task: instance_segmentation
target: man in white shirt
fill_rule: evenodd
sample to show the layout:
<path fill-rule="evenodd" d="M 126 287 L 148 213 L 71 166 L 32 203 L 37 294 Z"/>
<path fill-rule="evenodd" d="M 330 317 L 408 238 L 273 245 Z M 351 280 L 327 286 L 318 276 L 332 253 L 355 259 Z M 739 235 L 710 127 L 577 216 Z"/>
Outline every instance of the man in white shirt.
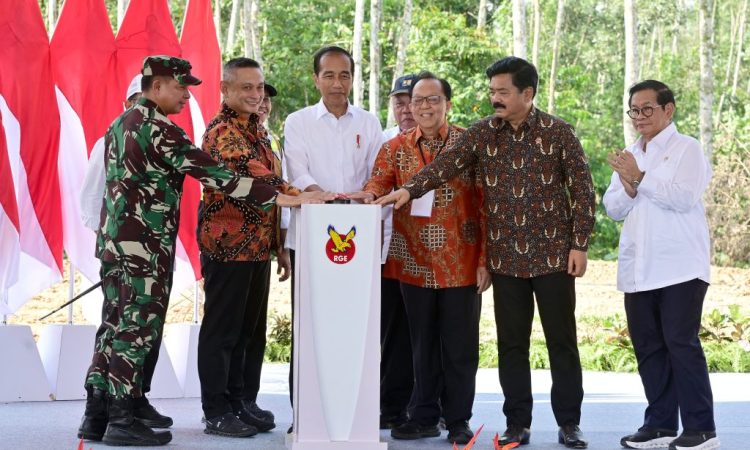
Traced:
<path fill-rule="evenodd" d="M 383 142 L 382 129 L 378 118 L 373 114 L 349 103 L 348 97 L 351 91 L 354 68 L 353 58 L 345 49 L 334 46 L 326 46 L 317 51 L 313 57 L 314 83 L 322 98 L 317 104 L 298 110 L 287 117 L 284 130 L 286 165 L 289 181 L 292 185 L 305 191 L 327 191 L 341 193 L 360 191 L 369 177 L 379 150 Z M 296 226 L 295 220 L 291 220 L 285 246 L 290 249 L 291 263 L 294 268 L 296 244 L 295 240 Z M 290 363 L 290 398 L 292 394 L 292 368 Z M 292 287 L 296 275 L 292 272 Z M 292 290 L 292 304 L 294 304 L 294 294 Z"/>
<path fill-rule="evenodd" d="M 99 230 L 106 178 L 104 136 L 95 143 L 90 156 L 80 195 L 81 213 L 81 218 L 85 226 L 94 231 Z M 168 428 L 174 423 L 170 417 L 161 414 L 150 404 L 147 397 L 143 396 L 134 399 L 134 416 L 149 427 L 154 428 Z M 161 334 L 159 339 L 154 343 L 143 364 L 142 392 L 145 394 L 149 392 L 161 346 Z M 128 110 L 141 96 L 142 91 L 141 86 L 142 75 L 138 73 L 131 81 L 127 89 L 123 107 Z M 110 302 L 104 301 L 102 305 L 102 319 L 105 324 L 116 311 L 112 311 Z M 91 430 L 95 427 L 84 418 L 78 435 L 91 436 Z M 87 386 L 87 402 L 92 401 L 105 394 L 97 389 Z M 96 334 L 104 333 L 105 327 L 100 327 Z"/>
<path fill-rule="evenodd" d="M 381 280 L 381 354 L 380 373 L 381 377 L 380 392 L 380 429 L 394 429 L 407 421 L 407 407 L 413 390 L 414 380 L 411 345 L 407 317 L 398 280 L 384 277 Z M 413 128 L 417 125 L 410 108 L 410 89 L 417 75 L 410 73 L 398 78 L 389 94 L 391 104 L 397 124 L 383 132 L 384 143 L 403 132 Z M 383 245 L 381 263 L 385 263 L 388 254 L 392 233 L 393 207 L 389 205 L 382 208 L 383 228 Z"/>
<path fill-rule="evenodd" d="M 609 162 L 614 171 L 603 201 L 608 215 L 615 220 L 624 220 L 619 244 L 618 289 L 625 293 L 625 308 L 629 329 L 648 403 L 642 427 L 635 433 L 622 438 L 621 445 L 628 448 L 712 449 L 720 446 L 715 430 L 712 394 L 705 357 L 698 337 L 703 301 L 708 287 L 710 270 L 710 240 L 702 198 L 711 178 L 711 168 L 697 140 L 679 133 L 672 120 L 675 109 L 674 94 L 665 84 L 654 80 L 647 80 L 631 86 L 628 113 L 641 136 L 633 145 L 611 156 Z M 677 438 L 678 416 L 682 423 L 683 433 Z"/>

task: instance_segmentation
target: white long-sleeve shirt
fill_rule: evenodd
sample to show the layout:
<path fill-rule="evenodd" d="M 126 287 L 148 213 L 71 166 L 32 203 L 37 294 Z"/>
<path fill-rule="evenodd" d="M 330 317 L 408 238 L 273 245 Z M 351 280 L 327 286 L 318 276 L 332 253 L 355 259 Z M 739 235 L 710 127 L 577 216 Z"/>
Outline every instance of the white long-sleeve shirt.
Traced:
<path fill-rule="evenodd" d="M 616 221 L 624 220 L 619 245 L 617 285 L 618 290 L 628 293 L 652 290 L 698 278 L 709 283 L 710 271 L 710 239 L 702 198 L 712 176 L 711 168 L 698 141 L 691 137 L 680 134 L 674 124 L 670 124 L 649 142 L 644 153 L 642 137 L 625 150 L 633 154 L 641 171 L 645 171 L 645 175 L 637 190 L 635 198 L 628 196 L 617 173 L 613 173 L 610 184 L 603 198 L 603 203 L 608 215 Z"/>
<path fill-rule="evenodd" d="M 90 229 L 96 231 L 100 228 L 101 211 L 105 189 L 106 176 L 104 154 L 105 147 L 104 142 L 104 136 L 95 142 L 95 144 L 90 155 L 86 172 L 80 192 L 81 218 L 85 226 Z"/>
<path fill-rule="evenodd" d="M 303 190 L 312 185 L 317 185 L 327 191 L 342 193 L 361 190 L 365 182 L 370 176 L 377 155 L 383 142 L 382 129 L 376 115 L 350 104 L 346 113 L 338 119 L 328 111 L 321 100 L 316 104 L 297 111 L 288 116 L 284 128 L 286 165 L 290 183 L 296 187 Z M 286 248 L 295 249 L 296 220 L 292 219 L 287 233 Z"/>

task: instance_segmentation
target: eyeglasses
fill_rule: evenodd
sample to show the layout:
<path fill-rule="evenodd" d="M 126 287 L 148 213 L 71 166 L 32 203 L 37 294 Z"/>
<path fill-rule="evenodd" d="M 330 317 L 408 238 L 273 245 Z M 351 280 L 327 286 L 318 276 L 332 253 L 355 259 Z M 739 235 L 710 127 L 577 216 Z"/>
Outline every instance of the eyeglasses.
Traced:
<path fill-rule="evenodd" d="M 642 108 L 632 108 L 625 113 L 632 119 L 636 119 L 641 113 L 645 118 L 651 117 L 654 113 L 655 107 L 649 106 L 646 106 Z M 664 107 L 664 105 L 657 105 L 656 107 Z"/>
<path fill-rule="evenodd" d="M 416 97 L 412 98 L 411 102 L 410 102 L 412 106 L 417 107 L 421 106 L 426 100 L 429 105 L 438 105 L 444 97 L 439 95 L 431 95 L 433 96 L 421 97 Z"/>

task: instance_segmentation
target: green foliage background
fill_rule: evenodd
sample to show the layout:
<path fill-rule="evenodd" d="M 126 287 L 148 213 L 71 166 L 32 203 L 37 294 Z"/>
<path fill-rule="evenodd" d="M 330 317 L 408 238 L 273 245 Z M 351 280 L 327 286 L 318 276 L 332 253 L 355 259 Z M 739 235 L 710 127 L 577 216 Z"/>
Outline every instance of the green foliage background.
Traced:
<path fill-rule="evenodd" d="M 611 173 L 606 163 L 606 154 L 625 145 L 622 128 L 624 55 L 623 0 L 579 0 L 566 2 L 555 97 L 557 115 L 574 125 L 590 161 L 599 200 L 607 187 Z M 406 61 L 406 71 L 430 70 L 448 79 L 455 89 L 450 121 L 465 126 L 492 112 L 487 101 L 487 81 L 483 73 L 491 62 L 512 52 L 511 0 L 487 0 L 488 24 L 481 30 L 476 29 L 479 0 L 415 0 Z M 312 53 L 322 45 L 335 44 L 351 49 L 355 1 L 332 2 L 321 0 L 258 0 L 262 55 L 266 78 L 279 89 L 270 127 L 280 135 L 285 117 L 290 113 L 319 99 L 312 81 Z M 670 84 L 677 96 L 676 123 L 680 131 L 698 138 L 699 84 L 699 47 L 698 2 L 686 0 L 636 0 L 640 70 L 639 79 L 656 78 Z M 750 78 L 747 73 L 750 26 L 735 41 L 745 41 L 736 95 L 730 95 L 735 63 L 730 58 L 738 18 L 742 16 L 742 0 L 716 0 L 714 10 L 715 160 L 734 154 L 743 162 L 750 153 L 747 143 L 750 135 L 750 114 L 746 106 L 750 97 Z M 392 79 L 403 12 L 403 0 L 382 0 L 382 26 L 379 35 L 382 57 L 380 74 L 381 120 L 386 125 L 387 95 Z M 714 240 L 726 238 L 728 243 L 714 251 L 716 263 L 744 266 L 750 265 L 750 251 L 732 252 L 732 240 L 749 241 L 750 193 L 743 191 L 735 195 L 733 207 L 745 210 L 730 220 L 744 224 L 739 236 L 724 224 L 713 225 Z M 546 110 L 557 0 L 541 0 L 541 29 L 538 62 L 540 82 L 536 105 Z M 620 225 L 608 219 L 599 201 L 596 228 L 589 251 L 592 258 L 616 259 Z M 367 104 L 369 71 L 369 5 L 367 1 L 363 34 L 363 77 Z M 225 59 L 244 54 L 242 20 L 238 20 L 238 30 L 234 48 L 224 49 Z M 169 0 L 178 35 L 187 0 Z M 225 43 L 232 0 L 219 0 L 222 11 L 221 40 Z M 527 12 L 528 58 L 532 56 L 533 31 L 531 6 Z M 105 0 L 113 23 L 116 31 L 116 0 Z M 49 0 L 39 0 L 43 11 Z"/>

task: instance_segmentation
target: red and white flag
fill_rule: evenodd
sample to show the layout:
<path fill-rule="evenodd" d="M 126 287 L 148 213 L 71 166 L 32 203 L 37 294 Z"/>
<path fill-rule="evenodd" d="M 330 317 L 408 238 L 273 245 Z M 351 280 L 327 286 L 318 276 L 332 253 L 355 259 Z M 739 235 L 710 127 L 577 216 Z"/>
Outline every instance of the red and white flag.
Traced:
<path fill-rule="evenodd" d="M 117 77 L 120 88 L 123 93 L 132 77 L 141 70 L 144 58 L 151 55 L 165 55 L 181 57 L 181 48 L 171 18 L 167 0 L 131 0 L 115 40 L 117 55 Z M 181 219 L 178 234 L 176 268 L 173 284 L 173 292 L 179 292 L 190 285 L 196 279 L 200 279 L 200 266 L 196 238 L 197 210 L 200 197 L 199 189 L 188 186 L 184 189 L 181 204 Z M 195 141 L 189 105 L 180 114 L 171 116 L 171 120 L 186 131 L 189 137 Z"/>
<path fill-rule="evenodd" d="M 0 113 L 6 140 L 8 166 L 0 167 L 0 174 L 11 169 L 18 212 L 18 231 L 20 238 L 20 252 L 18 256 L 18 278 L 5 292 L 6 300 L 2 307 L 4 312 L 14 312 L 30 297 L 61 279 L 63 237 L 57 164 L 60 122 L 50 66 L 49 43 L 38 2 L 34 0 L 2 0 L 0 4 L 0 103 Z"/>
<path fill-rule="evenodd" d="M 0 114 L 0 255 L 3 255 L 0 259 L 0 316 L 11 312 L 7 307 L 7 290 L 18 280 L 18 266 L 20 254 L 19 225 L 18 211 L 12 174 L 3 125 L 2 117 Z"/>
<path fill-rule="evenodd" d="M 202 80 L 202 84 L 189 87 L 193 95 L 190 100 L 190 108 L 194 133 L 194 141 L 200 147 L 206 125 L 218 111 L 220 102 L 221 54 L 214 25 L 210 0 L 188 0 L 181 35 L 182 56 L 192 64 L 192 73 Z M 186 178 L 185 189 L 181 211 L 181 227 L 197 230 L 197 211 L 201 196 L 201 187 L 197 180 Z M 183 237 L 182 242 L 196 273 L 196 279 L 200 279 L 199 250 L 196 237 L 189 241 Z"/>
<path fill-rule="evenodd" d="M 87 167 L 88 157 L 96 140 L 103 136 L 110 123 L 121 111 L 126 90 L 119 91 L 115 78 L 115 52 L 114 37 L 104 3 L 100 0 L 66 0 L 50 44 L 52 69 L 56 85 L 57 103 L 60 113 L 61 124 L 58 162 L 64 227 L 64 248 L 70 261 L 91 282 L 98 281 L 100 264 L 95 255 L 95 232 L 86 227 L 81 218 L 80 192 Z"/>

